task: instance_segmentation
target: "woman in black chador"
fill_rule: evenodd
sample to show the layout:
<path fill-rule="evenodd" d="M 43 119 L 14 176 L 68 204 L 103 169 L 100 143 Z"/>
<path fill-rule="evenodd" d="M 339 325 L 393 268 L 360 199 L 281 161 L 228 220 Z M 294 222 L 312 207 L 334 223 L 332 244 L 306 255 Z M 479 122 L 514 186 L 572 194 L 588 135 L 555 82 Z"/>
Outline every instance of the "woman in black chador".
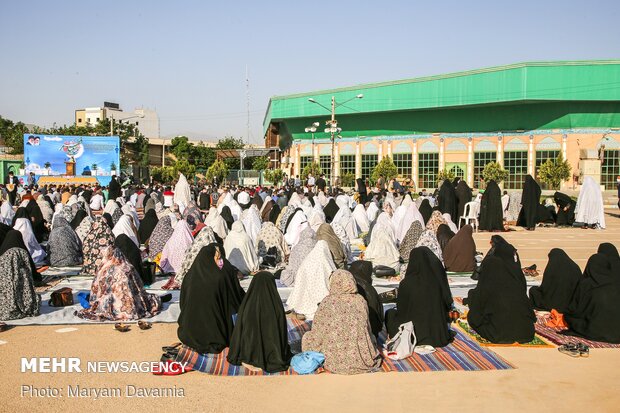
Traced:
<path fill-rule="evenodd" d="M 517 222 L 518 226 L 524 227 L 528 230 L 534 230 L 538 220 L 540 208 L 539 209 L 540 203 L 541 189 L 537 182 L 533 179 L 531 175 L 526 175 L 524 183 L 521 202 L 522 206 Z"/>
<path fill-rule="evenodd" d="M 503 212 L 501 200 L 501 192 L 499 187 L 495 181 L 491 180 L 488 184 L 482 197 L 481 204 L 479 229 L 489 231 L 501 231 L 504 229 L 503 224 Z"/>

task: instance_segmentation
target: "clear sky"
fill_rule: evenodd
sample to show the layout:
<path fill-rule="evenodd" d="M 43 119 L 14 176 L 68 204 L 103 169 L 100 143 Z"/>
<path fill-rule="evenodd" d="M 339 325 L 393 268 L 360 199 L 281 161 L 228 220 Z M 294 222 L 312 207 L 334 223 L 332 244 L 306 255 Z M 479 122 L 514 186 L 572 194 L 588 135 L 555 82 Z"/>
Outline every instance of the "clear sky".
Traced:
<path fill-rule="evenodd" d="M 431 75 L 527 61 L 620 58 L 620 0 L 598 0 L 442 1 L 187 1 L 155 0 L 61 1 L 1 0 L 0 5 L 0 116 L 40 125 L 72 124 L 76 108 L 100 106 L 106 101 L 118 102 L 125 111 L 140 107 L 156 109 L 160 115 L 162 136 L 185 134 L 212 140 L 225 135 L 246 136 L 246 64 L 250 79 L 251 142 L 261 142 L 263 119 L 270 96 L 365 83 Z"/>

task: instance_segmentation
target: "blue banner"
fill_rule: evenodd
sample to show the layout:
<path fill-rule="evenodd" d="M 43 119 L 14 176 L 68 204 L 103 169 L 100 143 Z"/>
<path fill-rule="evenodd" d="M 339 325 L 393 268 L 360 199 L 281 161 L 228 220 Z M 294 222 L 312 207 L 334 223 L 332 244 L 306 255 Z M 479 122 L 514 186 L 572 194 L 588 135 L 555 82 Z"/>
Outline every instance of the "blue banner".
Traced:
<path fill-rule="evenodd" d="M 86 176 L 101 177 L 107 181 L 104 177 L 120 174 L 120 140 L 118 136 L 75 136 L 24 134 L 24 161 L 26 174 L 33 172 L 38 176 L 53 175 L 66 175 L 67 167 L 66 163 L 75 162 L 75 176 Z"/>

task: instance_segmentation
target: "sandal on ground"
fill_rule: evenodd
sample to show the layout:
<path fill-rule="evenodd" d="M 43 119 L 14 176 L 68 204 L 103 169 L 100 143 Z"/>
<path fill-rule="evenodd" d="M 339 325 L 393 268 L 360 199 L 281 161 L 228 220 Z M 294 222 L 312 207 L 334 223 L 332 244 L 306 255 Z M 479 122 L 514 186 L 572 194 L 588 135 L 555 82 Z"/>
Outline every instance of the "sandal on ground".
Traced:
<path fill-rule="evenodd" d="M 261 372 L 262 370 L 262 369 L 251 365 L 244 362 L 242 362 L 242 366 L 247 369 L 253 372 Z"/>
<path fill-rule="evenodd" d="M 564 354 L 568 355 L 572 357 L 580 357 L 580 351 L 577 345 L 576 344 L 568 343 L 570 344 L 565 344 L 558 347 L 558 351 Z"/>
<path fill-rule="evenodd" d="M 296 319 L 302 321 L 303 321 L 306 319 L 305 315 L 297 313 L 293 310 L 291 310 L 285 314 L 287 318 Z"/>
<path fill-rule="evenodd" d="M 582 343 L 578 343 L 577 346 L 578 352 L 579 350 L 580 357 L 589 357 L 589 347 L 586 345 Z"/>
<path fill-rule="evenodd" d="M 131 330 L 129 329 L 131 329 L 129 324 L 120 323 L 116 323 L 115 326 L 114 326 L 117 331 L 122 332 L 126 332 Z"/>
<path fill-rule="evenodd" d="M 138 324 L 138 327 L 142 330 L 147 330 L 153 327 L 151 322 L 147 322 L 145 321 L 139 320 L 137 324 Z"/>

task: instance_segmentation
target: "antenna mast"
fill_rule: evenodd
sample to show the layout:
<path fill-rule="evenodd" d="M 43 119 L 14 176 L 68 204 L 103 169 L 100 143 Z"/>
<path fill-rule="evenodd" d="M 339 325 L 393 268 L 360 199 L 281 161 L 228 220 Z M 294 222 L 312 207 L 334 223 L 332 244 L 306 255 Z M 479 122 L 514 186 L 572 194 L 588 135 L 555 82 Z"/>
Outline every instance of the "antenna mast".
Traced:
<path fill-rule="evenodd" d="M 248 67 L 246 63 L 246 104 L 247 114 L 246 135 L 246 144 L 250 144 L 250 105 L 249 84 L 249 76 Z"/>

